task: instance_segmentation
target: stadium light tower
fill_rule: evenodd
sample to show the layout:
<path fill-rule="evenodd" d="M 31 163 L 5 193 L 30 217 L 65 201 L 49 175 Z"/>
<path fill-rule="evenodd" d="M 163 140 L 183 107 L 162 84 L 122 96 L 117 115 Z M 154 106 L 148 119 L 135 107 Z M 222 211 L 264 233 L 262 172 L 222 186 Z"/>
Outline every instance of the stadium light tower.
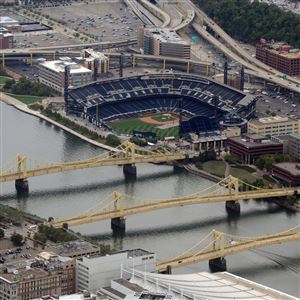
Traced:
<path fill-rule="evenodd" d="M 123 76 L 123 53 L 121 53 L 119 59 L 119 68 L 120 66 L 119 77 L 122 78 Z"/>
<path fill-rule="evenodd" d="M 228 63 L 229 62 L 225 61 L 224 66 L 224 84 L 226 84 L 227 86 L 228 82 Z"/>
<path fill-rule="evenodd" d="M 64 95 L 65 111 L 67 115 L 69 112 L 69 81 L 70 71 L 70 67 L 68 64 L 66 67 L 65 65 L 64 80 Z"/>
<path fill-rule="evenodd" d="M 242 91 L 244 90 L 244 86 L 245 78 L 244 66 L 242 66 L 240 73 L 240 90 Z"/>
<path fill-rule="evenodd" d="M 179 137 L 182 138 L 182 131 L 181 127 L 182 121 L 182 115 L 183 99 L 181 98 L 179 98 L 178 101 L 179 118 Z"/>

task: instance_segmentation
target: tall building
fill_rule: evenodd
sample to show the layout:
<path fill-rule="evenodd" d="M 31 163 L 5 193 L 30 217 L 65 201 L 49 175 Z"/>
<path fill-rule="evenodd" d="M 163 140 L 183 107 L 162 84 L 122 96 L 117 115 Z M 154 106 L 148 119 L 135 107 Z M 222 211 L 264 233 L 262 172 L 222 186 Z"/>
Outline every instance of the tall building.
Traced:
<path fill-rule="evenodd" d="M 145 27 L 141 28 L 138 36 L 140 49 L 141 47 L 145 54 L 160 56 L 169 56 L 182 58 L 186 59 L 190 59 L 191 53 L 191 45 L 185 41 L 175 32 L 173 32 L 166 28 Z"/>
<path fill-rule="evenodd" d="M 283 153 L 286 154 L 290 155 L 300 161 L 300 136 L 298 135 L 289 134 L 289 135 L 276 136 L 272 136 L 271 139 L 278 142 L 283 143 Z"/>
<path fill-rule="evenodd" d="M 77 267 L 76 280 L 77 285 L 76 287 L 77 291 L 87 290 L 94 293 L 101 287 L 109 285 L 111 280 L 119 277 L 121 265 L 125 267 L 130 267 L 151 272 L 155 271 L 156 258 L 155 254 L 142 249 L 135 249 L 111 254 L 109 255 L 93 255 L 77 259 L 76 269 Z"/>
<path fill-rule="evenodd" d="M 274 136 L 285 135 L 289 134 L 300 135 L 300 120 L 293 119 L 286 117 L 279 116 L 275 116 L 273 117 L 267 117 L 256 119 L 250 120 L 247 125 L 249 134 L 256 134 Z"/>
<path fill-rule="evenodd" d="M 294 49 L 289 45 L 285 43 L 280 42 L 276 43 L 268 43 L 263 39 L 261 39 L 261 42 L 257 45 L 256 50 L 256 58 L 259 60 L 275 69 L 279 70 L 285 74 L 292 76 L 296 76 L 300 75 L 300 49 Z"/>
<path fill-rule="evenodd" d="M 69 58 L 64 57 L 54 61 L 46 61 L 39 64 L 39 78 L 40 82 L 48 86 L 62 94 L 64 93 L 64 83 L 65 67 L 69 66 L 70 73 L 69 78 L 69 86 L 73 87 L 77 87 L 88 83 L 92 81 L 92 71 L 74 62 Z"/>

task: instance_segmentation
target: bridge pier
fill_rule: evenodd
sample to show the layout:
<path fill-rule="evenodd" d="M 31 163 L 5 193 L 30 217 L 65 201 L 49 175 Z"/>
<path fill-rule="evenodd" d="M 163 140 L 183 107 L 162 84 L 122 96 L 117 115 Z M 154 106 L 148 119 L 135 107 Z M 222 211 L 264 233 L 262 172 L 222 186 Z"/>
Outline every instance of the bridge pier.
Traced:
<path fill-rule="evenodd" d="M 158 273 L 163 274 L 172 274 L 172 267 L 169 265 L 168 264 L 165 271 L 161 271 Z"/>
<path fill-rule="evenodd" d="M 231 213 L 238 214 L 239 216 L 240 212 L 240 203 L 237 201 L 226 201 L 225 205 L 227 213 Z"/>
<path fill-rule="evenodd" d="M 123 173 L 126 175 L 136 176 L 137 172 L 137 169 L 135 165 L 133 164 L 126 164 L 124 165 L 123 166 Z"/>
<path fill-rule="evenodd" d="M 226 261 L 224 257 L 221 257 L 217 258 L 209 260 L 209 267 L 212 273 L 213 272 L 223 272 L 227 270 Z"/>
<path fill-rule="evenodd" d="M 126 229 L 126 225 L 125 218 L 123 217 L 118 217 L 116 218 L 112 218 L 111 221 L 111 228 L 113 232 L 113 234 L 124 234 Z"/>
<path fill-rule="evenodd" d="M 26 179 L 18 179 L 16 180 L 15 181 L 15 187 L 18 194 L 28 194 L 29 192 L 29 187 L 28 180 Z"/>

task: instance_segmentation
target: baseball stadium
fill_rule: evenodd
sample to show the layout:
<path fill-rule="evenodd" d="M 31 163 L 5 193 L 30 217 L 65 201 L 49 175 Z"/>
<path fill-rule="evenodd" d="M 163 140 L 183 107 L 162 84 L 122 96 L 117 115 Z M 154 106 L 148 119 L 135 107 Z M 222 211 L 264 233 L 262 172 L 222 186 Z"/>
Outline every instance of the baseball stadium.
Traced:
<path fill-rule="evenodd" d="M 66 104 L 68 112 L 82 117 L 97 125 L 105 128 L 116 134 L 136 135 L 141 137 L 156 136 L 161 139 L 172 136 L 178 138 L 180 133 L 183 134 L 191 132 L 200 133 L 218 130 L 231 113 L 240 116 L 241 120 L 248 120 L 255 112 L 255 98 L 240 91 L 221 84 L 209 79 L 189 74 L 174 73 L 166 74 L 151 74 L 127 77 L 93 83 L 70 90 L 67 97 Z"/>

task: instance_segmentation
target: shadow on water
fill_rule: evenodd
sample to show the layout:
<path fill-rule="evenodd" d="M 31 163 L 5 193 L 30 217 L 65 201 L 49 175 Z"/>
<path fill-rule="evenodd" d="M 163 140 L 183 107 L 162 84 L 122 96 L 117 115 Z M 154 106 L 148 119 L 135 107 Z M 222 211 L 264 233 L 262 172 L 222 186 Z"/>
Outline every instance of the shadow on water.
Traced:
<path fill-rule="evenodd" d="M 133 238 L 140 236 L 147 236 L 160 235 L 181 232 L 194 230 L 201 229 L 204 227 L 209 227 L 217 225 L 226 223 L 231 226 L 232 222 L 237 223 L 238 219 L 228 221 L 228 216 L 220 216 L 222 217 L 210 218 L 209 220 L 205 220 L 197 222 L 193 222 L 187 223 L 170 225 L 170 226 L 150 228 L 145 228 L 137 230 L 126 230 L 125 235 L 115 236 L 114 239 Z M 282 212 L 282 208 L 275 206 L 266 210 L 268 211 L 256 210 L 249 211 L 242 213 L 241 218 L 245 219 L 246 218 L 251 218 L 261 216 L 265 216 L 267 212 L 269 214 L 273 214 Z M 88 236 L 92 238 L 99 241 L 111 238 L 112 233 L 107 233 L 103 234 L 90 235 Z"/>
<path fill-rule="evenodd" d="M 16 197 L 19 199 L 36 198 L 49 195 L 53 196 L 66 195 L 70 195 L 87 191 L 88 190 L 92 191 L 97 190 L 104 188 L 109 188 L 114 187 L 117 185 L 128 184 L 133 186 L 136 181 L 145 182 L 154 179 L 160 179 L 167 178 L 174 173 L 172 169 L 167 171 L 162 171 L 158 173 L 142 175 L 136 177 L 136 178 L 132 177 L 124 176 L 124 178 L 115 179 L 111 179 L 108 181 L 104 181 L 97 183 L 88 184 L 73 186 L 65 187 L 51 190 L 47 189 L 40 191 L 35 191 L 29 192 L 28 196 L 24 196 Z M 10 200 L 14 200 L 16 195 L 14 194 L 5 194 L 1 195 L 1 199 L 6 201 Z"/>

